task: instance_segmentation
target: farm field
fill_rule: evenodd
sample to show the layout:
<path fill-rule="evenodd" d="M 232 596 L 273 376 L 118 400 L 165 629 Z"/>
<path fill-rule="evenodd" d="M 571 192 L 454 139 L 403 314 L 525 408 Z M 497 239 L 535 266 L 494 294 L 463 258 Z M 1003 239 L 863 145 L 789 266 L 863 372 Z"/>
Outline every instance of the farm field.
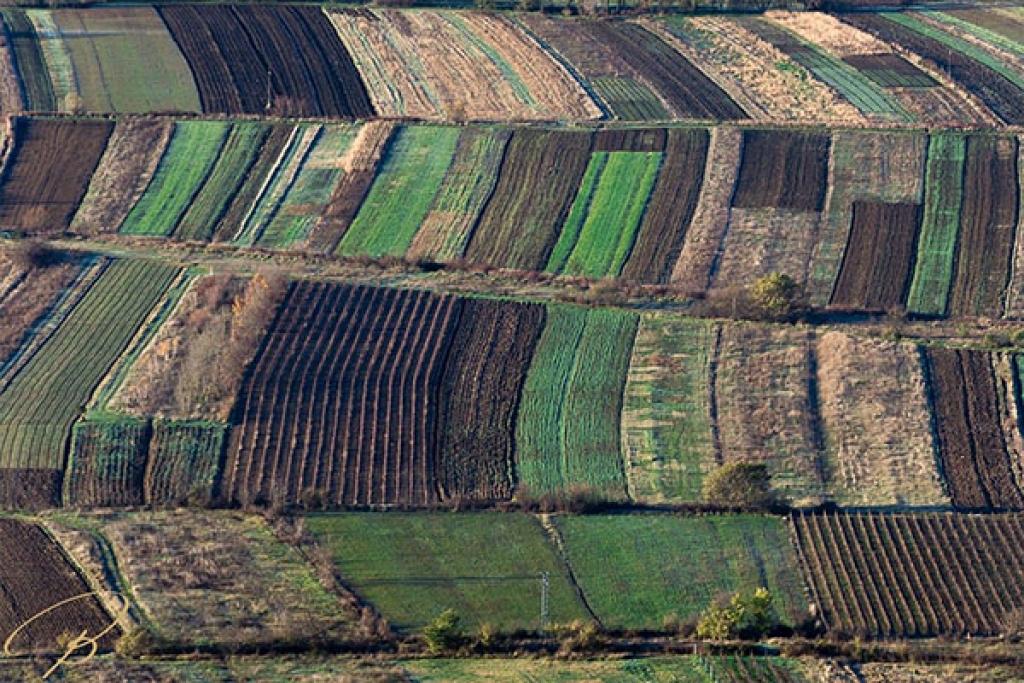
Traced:
<path fill-rule="evenodd" d="M 567 560 L 593 612 L 605 628 L 659 628 L 667 616 L 684 621 L 696 616 L 721 594 L 739 591 L 751 592 L 763 586 L 773 593 L 781 621 L 795 626 L 807 617 L 807 605 L 794 549 L 790 543 L 785 519 L 758 516 L 696 517 L 617 515 L 558 516 L 553 522 L 562 536 Z"/>
<path fill-rule="evenodd" d="M 107 651 L 121 634 L 112 616 L 107 614 L 69 558 L 40 525 L 11 518 L 0 518 L 0 537 L 5 561 L 0 569 L 0 581 L 3 597 L 0 601 L 0 626 L 13 653 L 52 652 L 63 649 L 58 643 L 61 634 L 71 630 L 82 629 L 98 638 L 98 645 Z M 39 613 L 66 600 L 63 606 L 44 614 Z M 16 632 L 23 624 L 25 629 Z M 39 614 L 37 619 L 27 622 Z"/>
<path fill-rule="evenodd" d="M 453 514 L 424 512 L 379 514 L 360 513 L 307 516 L 306 524 L 331 557 L 337 569 L 358 596 L 367 600 L 400 631 L 418 630 L 448 607 L 455 609 L 470 628 L 477 629 L 486 622 L 502 630 L 535 629 L 539 626 L 542 571 L 550 574 L 550 619 L 562 623 L 589 617 L 573 586 L 567 571 L 538 519 L 524 514 L 480 513 Z"/>
<path fill-rule="evenodd" d="M 821 514 L 796 516 L 794 521 L 803 565 L 809 580 L 813 599 L 820 605 L 822 617 L 830 630 L 870 636 L 892 637 L 984 635 L 1001 631 L 1005 615 L 1022 604 L 1015 577 L 1020 573 L 1020 521 L 1017 515 L 980 516 L 927 513 L 914 515 L 873 513 L 869 514 Z"/>
<path fill-rule="evenodd" d="M 386 257 L 463 269 L 484 267 L 641 284 L 669 284 L 693 298 L 724 292 L 776 271 L 802 283 L 812 307 L 847 312 L 888 312 L 903 306 L 912 314 L 936 318 L 1017 316 L 1018 238 L 1021 148 L 1014 136 L 953 132 L 839 130 L 806 132 L 764 127 L 634 128 L 457 127 L 383 122 L 349 125 L 175 120 L 174 124 L 125 118 L 114 124 L 16 118 L 11 162 L 0 180 L 0 197 L 24 197 L 0 208 L 11 228 L 45 236 L 68 229 L 76 235 L 164 236 L 285 251 L 312 251 L 357 260 Z M 111 141 L 87 175 L 61 174 L 62 157 L 42 153 L 35 138 L 102 126 Z M 132 155 L 127 147 L 148 145 L 146 154 Z"/>
<path fill-rule="evenodd" d="M 235 512 L 178 511 L 118 513 L 84 517 L 77 523 L 106 537 L 116 554 L 119 567 L 158 635 L 173 642 L 202 644 L 209 643 L 266 644 L 287 638 L 344 637 L 355 617 L 338 596 L 327 591 L 317 579 L 311 567 L 295 549 L 278 540 L 264 519 Z"/>
<path fill-rule="evenodd" d="M 41 346 L 23 369 L 6 383 L 0 395 L 0 417 L 4 424 L 0 446 L 4 468 L 13 479 L 4 482 L 3 501 L 6 506 L 50 504 L 58 500 L 58 491 L 51 488 L 36 488 L 27 481 L 18 487 L 18 470 L 26 469 L 31 480 L 49 473 L 57 483 L 65 461 L 65 446 L 72 424 L 81 413 L 92 392 L 163 294 L 178 270 L 146 261 L 115 261 L 109 265 L 50 338 Z M 89 353 L 81 353 L 81 348 L 89 348 Z"/>

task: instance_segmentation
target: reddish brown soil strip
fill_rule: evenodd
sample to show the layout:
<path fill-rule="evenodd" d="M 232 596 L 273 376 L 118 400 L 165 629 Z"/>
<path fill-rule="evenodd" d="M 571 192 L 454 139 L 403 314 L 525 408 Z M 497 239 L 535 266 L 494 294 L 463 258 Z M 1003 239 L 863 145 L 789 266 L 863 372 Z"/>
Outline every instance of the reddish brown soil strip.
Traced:
<path fill-rule="evenodd" d="M 516 269 L 539 270 L 545 267 L 576 194 L 589 160 L 592 141 L 591 133 L 530 129 L 514 131 L 508 147 L 497 184 L 467 248 L 467 258 L 473 262 Z"/>
<path fill-rule="evenodd" d="M 364 124 L 341 161 L 343 175 L 335 188 L 323 216 L 314 229 L 309 239 L 309 248 L 321 252 L 332 252 L 344 235 L 358 211 L 375 178 L 377 167 L 386 150 L 396 126 L 394 122 L 375 121 Z"/>
<path fill-rule="evenodd" d="M 593 146 L 593 151 L 622 151 L 645 152 L 665 152 L 668 138 L 673 133 L 701 133 L 706 131 L 684 131 L 680 130 L 670 131 L 664 128 L 656 129 L 631 129 L 609 129 L 599 130 L 595 135 Z M 678 149 L 674 151 L 678 153 Z"/>
<path fill-rule="evenodd" d="M 125 119 L 116 124 L 106 149 L 91 179 L 88 190 L 70 226 L 73 231 L 85 234 L 116 233 L 124 219 L 144 192 L 154 174 L 174 128 L 173 122 L 139 119 Z"/>
<path fill-rule="evenodd" d="M 606 23 L 595 23 L 588 27 L 593 35 L 623 57 L 642 78 L 655 86 L 679 117 L 719 120 L 737 120 L 747 118 L 747 114 L 717 85 L 685 58 L 656 36 L 636 24 Z"/>
<path fill-rule="evenodd" d="M 368 96 L 350 56 L 325 15 L 318 7 L 175 6 L 158 9 L 189 63 L 195 78 L 204 112 L 236 114 L 243 113 L 266 114 L 268 98 L 272 112 L 282 115 L 363 118 L 374 115 Z"/>
<path fill-rule="evenodd" d="M 724 461 L 763 462 L 768 466 L 775 487 L 797 506 L 820 503 L 824 486 L 815 431 L 817 420 L 811 373 L 812 341 L 807 334 L 797 330 L 733 323 L 723 328 L 722 341 L 715 371 L 717 420 Z"/>
<path fill-rule="evenodd" d="M 715 127 L 711 133 L 710 146 L 698 203 L 678 259 L 673 266 L 671 282 L 689 292 L 703 293 L 710 284 L 712 271 L 729 222 L 729 208 L 734 190 L 742 153 L 742 133 L 734 128 Z"/>
<path fill-rule="evenodd" d="M 545 320 L 544 306 L 489 300 L 467 300 L 457 330 L 452 339 L 452 348 L 442 381 L 440 418 L 441 422 L 439 483 L 446 500 L 501 500 L 511 498 L 514 483 L 512 475 L 515 427 L 522 387 Z"/>
<path fill-rule="evenodd" d="M 841 14 L 844 22 L 866 31 L 888 42 L 897 44 L 944 68 L 955 82 L 978 97 L 998 116 L 1007 124 L 1016 125 L 1024 123 L 1024 92 L 1002 75 L 935 40 L 874 14 Z"/>
<path fill-rule="evenodd" d="M 56 299 L 74 280 L 80 271 L 79 267 L 70 263 L 41 269 L 34 269 L 28 272 L 16 288 L 0 301 L 0 319 L 3 323 L 0 327 L 0 369 L 20 346 L 28 331 L 36 325 L 47 313 L 53 305 Z"/>
<path fill-rule="evenodd" d="M 11 510 L 32 510 L 60 506 L 62 470 L 35 468 L 0 468 L 0 508 Z"/>
<path fill-rule="evenodd" d="M 830 304 L 831 308 L 849 310 L 885 311 L 902 303 L 913 272 L 915 251 L 921 218 L 920 204 L 871 202 L 854 201 L 850 236 Z"/>
<path fill-rule="evenodd" d="M 8 37 L 9 28 L 0 16 L 0 111 L 8 113 L 15 113 L 23 111 L 26 107 L 14 60 L 14 48 L 12 42 Z"/>
<path fill-rule="evenodd" d="M 0 631 L 6 639 L 14 630 L 45 610 L 66 600 L 89 593 L 93 590 L 76 571 L 60 548 L 39 526 L 12 519 L 0 519 L 0 554 L 5 559 L 0 565 Z M 41 652 L 63 652 L 62 637 L 69 633 L 95 635 L 107 628 L 113 621 L 94 596 L 69 602 L 33 621 L 10 642 L 14 653 Z M 116 628 L 98 641 L 102 650 L 110 650 L 120 633 Z"/>
<path fill-rule="evenodd" d="M 999 317 L 1003 309 L 1003 294 L 1008 280 L 1018 214 L 1018 192 L 1017 143 L 1015 139 L 976 136 L 968 138 L 960 234 L 955 277 L 950 303 L 950 315 Z"/>
<path fill-rule="evenodd" d="M 666 283 L 670 281 L 673 269 L 682 249 L 702 191 L 710 137 L 706 130 L 671 130 L 668 135 L 664 161 L 651 196 L 632 252 L 622 271 L 622 279 L 640 282 Z M 594 145 L 599 148 L 602 143 L 600 132 Z"/>
<path fill-rule="evenodd" d="M 803 211 L 821 211 L 826 183 L 830 140 L 827 135 L 774 130 L 749 130 L 744 132 L 743 158 L 733 203 L 733 207 L 756 208 L 768 207 L 793 209 Z"/>
<path fill-rule="evenodd" d="M 426 505 L 436 501 L 436 424 L 442 363 L 457 313 L 457 300 L 420 292 L 341 286 L 306 282 L 294 284 L 242 387 L 220 492 L 222 499 L 246 503 L 293 502 L 319 506 L 386 504 Z"/>
<path fill-rule="evenodd" d="M 14 129 L 15 143 L 0 186 L 0 226 L 46 234 L 60 233 L 66 230 L 84 195 L 114 127 L 111 121 L 62 121 L 39 119 L 17 119 Z"/>
<path fill-rule="evenodd" d="M 940 459 L 953 504 L 959 507 L 977 509 L 1004 508 L 1021 508 L 1024 500 L 1015 478 L 1001 430 L 994 374 L 987 354 L 980 352 L 934 348 L 926 351 L 936 429 L 940 450 Z"/>

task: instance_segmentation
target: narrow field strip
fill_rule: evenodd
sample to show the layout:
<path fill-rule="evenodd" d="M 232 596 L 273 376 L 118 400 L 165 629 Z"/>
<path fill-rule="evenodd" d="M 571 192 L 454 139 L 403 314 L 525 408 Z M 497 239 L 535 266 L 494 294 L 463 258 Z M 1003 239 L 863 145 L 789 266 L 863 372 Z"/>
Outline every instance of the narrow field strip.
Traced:
<path fill-rule="evenodd" d="M 940 135 L 930 137 L 926 170 L 924 203 L 920 236 L 916 251 L 914 275 L 907 298 L 907 309 L 917 314 L 939 316 L 946 314 L 954 270 L 963 199 L 966 138 L 960 135 Z"/>

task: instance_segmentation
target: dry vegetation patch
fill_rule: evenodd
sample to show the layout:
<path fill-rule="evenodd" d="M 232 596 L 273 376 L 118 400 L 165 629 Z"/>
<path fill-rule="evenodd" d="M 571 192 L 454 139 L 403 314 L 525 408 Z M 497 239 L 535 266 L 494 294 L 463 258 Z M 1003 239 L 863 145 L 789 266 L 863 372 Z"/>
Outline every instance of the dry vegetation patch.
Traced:
<path fill-rule="evenodd" d="M 830 493 L 837 503 L 846 506 L 891 505 L 927 506 L 949 505 L 949 498 L 944 492 L 937 467 L 924 378 L 918 353 L 912 346 L 870 339 L 858 339 L 839 332 L 826 332 L 818 339 L 817 350 L 822 419 L 825 435 L 825 461 Z"/>
<path fill-rule="evenodd" d="M 136 363 L 124 384 L 111 403 L 112 408 L 140 415 L 153 415 L 178 419 L 192 418 L 222 420 L 227 419 L 247 365 L 284 294 L 284 279 L 274 274 L 258 274 L 247 281 L 225 275 L 213 275 L 198 279 Z"/>
<path fill-rule="evenodd" d="M 124 119 L 116 124 L 105 151 L 92 177 L 83 201 L 71 223 L 71 230 L 85 234 L 116 233 L 124 219 L 142 195 L 155 173 L 174 128 L 173 122 L 163 120 Z"/>
<path fill-rule="evenodd" d="M 196 510 L 105 515 L 98 518 L 104 534 L 112 541 L 121 563 L 121 569 L 133 588 L 137 600 L 153 622 L 159 635 L 174 641 L 193 643 L 246 644 L 285 642 L 308 644 L 312 641 L 347 636 L 353 619 L 339 600 L 321 585 L 312 568 L 295 549 L 279 541 L 262 518 L 231 512 L 203 512 Z"/>
<path fill-rule="evenodd" d="M 765 17 L 796 34 L 806 41 L 819 46 L 841 58 L 846 56 L 870 54 L 884 54 L 893 51 L 889 45 L 868 33 L 845 24 L 833 16 L 819 12 L 798 12 L 773 10 L 765 13 Z"/>

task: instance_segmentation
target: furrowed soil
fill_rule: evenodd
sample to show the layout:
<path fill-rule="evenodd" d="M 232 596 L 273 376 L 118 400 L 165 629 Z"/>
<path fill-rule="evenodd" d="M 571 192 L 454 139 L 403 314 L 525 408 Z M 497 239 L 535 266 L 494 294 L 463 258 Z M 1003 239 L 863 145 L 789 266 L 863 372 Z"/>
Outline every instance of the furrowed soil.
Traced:
<path fill-rule="evenodd" d="M 95 637 L 114 623 L 95 597 L 87 595 L 92 590 L 74 568 L 60 548 L 39 525 L 6 518 L 0 520 L 0 546 L 5 561 L 0 565 L 0 631 L 9 637 L 20 626 L 47 609 L 67 600 L 66 604 L 33 621 L 9 641 L 11 651 L 18 654 L 37 652 L 60 652 L 64 650 L 60 640 L 65 634 L 85 632 Z M 112 648 L 120 632 L 116 626 L 98 640 L 99 649 L 106 651 Z"/>
<path fill-rule="evenodd" d="M 100 160 L 114 127 L 111 121 L 63 121 L 36 119 L 16 119 L 14 126 L 14 146 L 3 173 L 0 188 L 0 225 L 39 234 L 53 234 L 66 230 L 86 191 L 89 181 Z"/>
<path fill-rule="evenodd" d="M 903 303 L 914 269 L 914 259 L 922 213 L 920 204 L 854 201 L 850 235 L 830 304 L 831 308 L 845 310 L 886 311 Z"/>
<path fill-rule="evenodd" d="M 942 469 L 945 475 L 952 503 L 959 508 L 980 509 L 1020 508 L 1024 503 L 1024 498 L 1016 478 L 1001 428 L 995 378 L 989 355 L 983 352 L 934 348 L 926 351 L 933 408 Z"/>
<path fill-rule="evenodd" d="M 964 174 L 964 191 L 960 222 L 958 253 L 949 307 L 951 315 L 998 317 L 1003 309 L 1003 298 L 1009 275 L 1016 226 L 1018 221 L 1018 146 L 1015 138 L 968 137 L 966 164 Z"/>

